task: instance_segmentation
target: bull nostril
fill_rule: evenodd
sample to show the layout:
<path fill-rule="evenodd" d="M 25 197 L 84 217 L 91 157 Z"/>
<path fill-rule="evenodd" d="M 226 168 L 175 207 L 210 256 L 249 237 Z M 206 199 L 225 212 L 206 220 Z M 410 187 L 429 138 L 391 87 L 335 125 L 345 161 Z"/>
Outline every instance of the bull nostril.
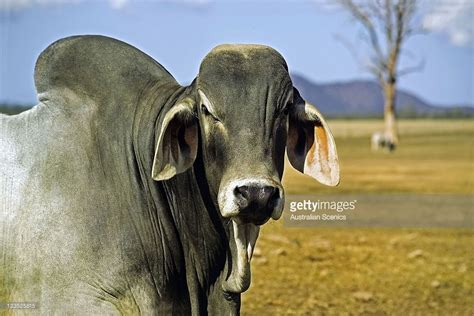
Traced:
<path fill-rule="evenodd" d="M 278 188 L 274 187 L 272 187 L 273 189 L 270 196 L 268 200 L 267 206 L 271 208 L 273 208 L 277 206 L 278 202 L 280 199 L 280 193 Z"/>
<path fill-rule="evenodd" d="M 268 221 L 279 204 L 280 198 L 280 187 L 266 185 L 257 182 L 235 187 L 234 190 L 235 201 L 239 208 L 238 213 L 239 220 L 240 220 L 244 223 L 252 223 L 256 225 L 261 225 Z"/>
<path fill-rule="evenodd" d="M 261 199 L 270 201 L 273 196 L 277 190 L 277 188 L 269 186 L 266 186 L 262 188 L 261 193 Z"/>
<path fill-rule="evenodd" d="M 241 196 L 243 199 L 248 200 L 250 199 L 250 195 L 249 188 L 248 186 L 239 186 L 235 188 L 234 193 L 237 197 Z"/>
<path fill-rule="evenodd" d="M 234 189 L 234 193 L 237 198 L 242 202 L 243 206 L 254 205 L 260 207 L 275 207 L 279 199 L 279 190 L 277 187 L 271 186 L 251 185 L 253 186 L 246 185 L 242 186 L 239 186 Z"/>

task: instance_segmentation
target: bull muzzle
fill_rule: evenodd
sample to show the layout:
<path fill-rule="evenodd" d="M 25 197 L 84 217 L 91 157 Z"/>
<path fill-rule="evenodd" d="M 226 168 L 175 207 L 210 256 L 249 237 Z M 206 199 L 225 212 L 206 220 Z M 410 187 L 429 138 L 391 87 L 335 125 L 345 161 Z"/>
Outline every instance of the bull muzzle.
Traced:
<path fill-rule="evenodd" d="M 227 226 L 229 229 L 229 245 L 231 254 L 230 258 L 231 262 L 227 262 L 229 273 L 223 285 L 224 292 L 232 293 L 240 293 L 249 288 L 251 278 L 250 263 L 257 239 L 259 234 L 260 226 L 267 222 L 271 218 L 276 220 L 280 218 L 283 209 L 284 197 L 283 189 L 279 180 L 278 181 L 266 178 L 260 179 L 253 179 L 235 180 L 221 187 L 218 197 L 218 201 L 221 214 L 224 218 L 230 218 L 231 225 Z"/>
<path fill-rule="evenodd" d="M 256 183 L 251 183 L 253 184 L 242 185 L 235 188 L 234 192 L 236 203 L 239 208 L 239 220 L 244 223 L 252 223 L 256 225 L 261 225 L 267 222 L 276 207 L 279 206 L 280 198 L 280 190 L 277 186 L 263 185 Z"/>
<path fill-rule="evenodd" d="M 218 200 L 221 215 L 225 218 L 232 218 L 239 223 L 252 223 L 256 225 L 261 225 L 267 222 L 271 216 L 274 220 L 280 219 L 283 208 L 284 192 L 280 182 L 272 179 L 245 179 L 231 182 L 221 189 L 219 193 Z"/>

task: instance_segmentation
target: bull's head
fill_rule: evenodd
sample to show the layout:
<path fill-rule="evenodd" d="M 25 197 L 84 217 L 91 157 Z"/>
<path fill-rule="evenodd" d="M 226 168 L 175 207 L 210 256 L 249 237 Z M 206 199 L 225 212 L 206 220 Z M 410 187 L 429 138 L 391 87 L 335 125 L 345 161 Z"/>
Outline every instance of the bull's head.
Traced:
<path fill-rule="evenodd" d="M 223 285 L 225 291 L 236 293 L 244 292 L 250 285 L 250 261 L 260 226 L 272 218 L 276 220 L 280 218 L 284 202 L 284 193 L 281 181 L 284 165 L 284 153 L 286 148 L 289 160 L 293 167 L 327 185 L 333 186 L 339 183 L 339 169 L 336 148 L 333 137 L 323 117 L 314 106 L 304 101 L 292 84 L 285 61 L 279 53 L 269 47 L 254 45 L 222 45 L 212 50 L 201 63 L 199 74 L 189 93 L 178 101 L 165 116 L 158 140 L 153 168 L 153 179 L 166 180 L 190 168 L 195 161 L 200 143 L 210 194 L 228 229 L 232 262 L 228 277 Z"/>

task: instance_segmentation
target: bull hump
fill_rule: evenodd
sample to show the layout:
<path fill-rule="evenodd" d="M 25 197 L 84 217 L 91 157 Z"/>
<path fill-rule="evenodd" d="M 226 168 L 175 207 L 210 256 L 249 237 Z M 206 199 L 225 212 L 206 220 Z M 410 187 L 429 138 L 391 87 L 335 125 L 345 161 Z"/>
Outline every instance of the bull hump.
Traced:
<path fill-rule="evenodd" d="M 41 102 L 42 95 L 48 94 L 47 98 L 51 98 L 56 94 L 60 94 L 66 89 L 79 95 L 83 95 L 96 100 L 115 94 L 134 93 L 133 89 L 143 87 L 143 83 L 151 81 L 162 80 L 176 81 L 168 71 L 148 55 L 128 44 L 105 36 L 85 35 L 64 38 L 52 44 L 41 53 L 36 63 L 35 70 L 35 86 Z"/>

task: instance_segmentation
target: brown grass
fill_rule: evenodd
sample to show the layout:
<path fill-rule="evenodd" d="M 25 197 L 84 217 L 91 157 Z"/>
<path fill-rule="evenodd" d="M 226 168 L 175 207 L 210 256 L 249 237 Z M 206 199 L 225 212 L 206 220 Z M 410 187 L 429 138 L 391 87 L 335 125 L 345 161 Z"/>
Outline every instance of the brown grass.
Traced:
<path fill-rule="evenodd" d="M 243 296 L 242 314 L 247 315 L 404 315 L 473 315 L 474 297 L 473 292 L 474 232 L 473 228 L 461 229 L 431 228 L 419 229 L 383 228 L 287 228 L 280 222 L 272 222 L 263 227 L 252 266 L 253 270 L 252 286 Z M 342 181 L 338 188 L 325 188 L 306 176 L 299 174 L 287 166 L 284 183 L 287 192 L 292 194 L 355 193 L 380 193 L 385 192 L 474 194 L 474 120 L 409 120 L 400 122 L 401 138 L 400 148 L 393 154 L 371 152 L 369 138 L 373 131 L 382 130 L 381 123 L 376 121 L 341 121 L 329 122 L 336 138 L 341 165 Z"/>

